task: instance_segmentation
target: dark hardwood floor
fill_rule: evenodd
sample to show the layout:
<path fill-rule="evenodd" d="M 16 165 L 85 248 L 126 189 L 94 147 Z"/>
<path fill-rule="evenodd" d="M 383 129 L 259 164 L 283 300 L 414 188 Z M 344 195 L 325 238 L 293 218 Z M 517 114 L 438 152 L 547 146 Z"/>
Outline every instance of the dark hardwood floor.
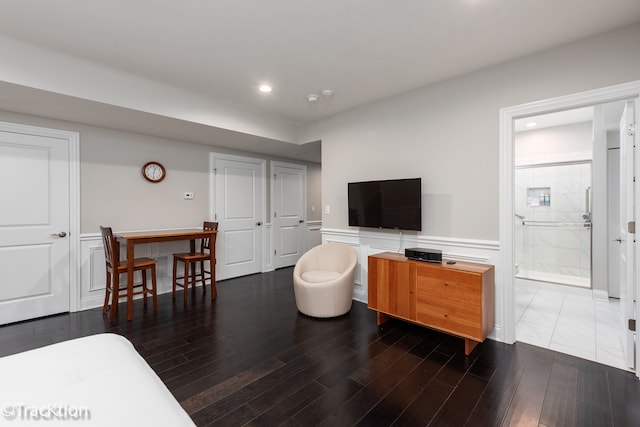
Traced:
<path fill-rule="evenodd" d="M 464 356 L 462 340 L 402 322 L 392 321 L 380 329 L 376 326 L 375 313 L 356 301 L 350 313 L 339 318 L 322 320 L 307 317 L 297 312 L 292 287 L 292 268 L 224 281 L 218 284 L 218 299 L 213 303 L 200 289 L 185 307 L 180 296 L 173 302 L 170 294 L 160 296 L 158 314 L 144 309 L 140 301 L 135 301 L 134 321 L 126 322 L 125 304 L 121 304 L 116 321 L 110 324 L 99 309 L 61 315 L 0 327 L 0 356 L 14 353 L 77 337 L 103 332 L 114 332 L 128 337 L 198 425 L 310 426 L 421 426 L 636 426 L 640 425 L 640 384 L 633 374 L 588 361 L 520 343 L 507 345 L 488 340 L 477 347 L 469 357 Z"/>

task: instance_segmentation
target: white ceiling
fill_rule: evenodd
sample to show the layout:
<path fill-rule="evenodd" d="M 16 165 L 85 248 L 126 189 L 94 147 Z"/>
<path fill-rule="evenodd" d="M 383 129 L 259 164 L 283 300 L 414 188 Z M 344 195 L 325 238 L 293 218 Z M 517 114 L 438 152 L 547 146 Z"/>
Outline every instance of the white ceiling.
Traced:
<path fill-rule="evenodd" d="M 269 114 L 303 125 L 375 101 L 449 78 L 604 32 L 640 21 L 640 0 L 320 0 L 134 0 L 0 0 L 0 35 L 187 91 L 230 105 Z M 324 89 L 334 90 L 334 97 L 311 104 L 305 98 Z M 273 84 L 274 92 L 267 95 L 258 93 L 257 86 L 263 83 Z M 0 102 L 0 109 L 11 109 L 12 100 L 6 96 Z M 42 64 L 42 72 L 47 73 L 47 64 Z"/>

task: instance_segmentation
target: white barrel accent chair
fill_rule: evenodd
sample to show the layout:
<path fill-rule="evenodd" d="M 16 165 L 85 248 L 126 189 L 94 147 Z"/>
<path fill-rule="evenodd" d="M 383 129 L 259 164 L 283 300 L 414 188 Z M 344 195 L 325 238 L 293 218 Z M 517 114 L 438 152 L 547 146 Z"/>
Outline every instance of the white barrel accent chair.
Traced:
<path fill-rule="evenodd" d="M 337 317 L 346 313 L 351 309 L 354 284 L 355 269 L 357 262 L 357 254 L 350 245 L 334 242 L 316 246 L 301 256 L 295 266 L 293 274 L 294 289 L 296 304 L 299 311 L 306 315 L 319 318 Z"/>

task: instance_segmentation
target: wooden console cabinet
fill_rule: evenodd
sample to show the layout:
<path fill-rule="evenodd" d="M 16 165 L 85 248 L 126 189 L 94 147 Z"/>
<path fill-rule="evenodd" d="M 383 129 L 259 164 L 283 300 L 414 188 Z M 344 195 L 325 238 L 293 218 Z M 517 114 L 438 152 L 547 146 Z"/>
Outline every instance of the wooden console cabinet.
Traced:
<path fill-rule="evenodd" d="M 455 264 L 421 262 L 408 259 L 401 254 L 386 252 L 368 257 L 368 308 L 377 311 L 378 326 L 388 320 L 389 316 L 411 322 L 464 338 L 465 342 L 465 355 L 469 355 L 476 345 L 484 340 L 494 327 L 495 298 L 494 293 L 494 267 L 490 265 L 456 261 Z"/>

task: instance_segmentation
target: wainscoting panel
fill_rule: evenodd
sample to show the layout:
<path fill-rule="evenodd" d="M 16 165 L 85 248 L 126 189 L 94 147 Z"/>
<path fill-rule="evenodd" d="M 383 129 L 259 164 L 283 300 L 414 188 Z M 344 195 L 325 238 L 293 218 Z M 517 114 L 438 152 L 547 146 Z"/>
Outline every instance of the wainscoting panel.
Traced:
<path fill-rule="evenodd" d="M 106 277 L 103 245 L 100 233 L 87 233 L 80 236 L 80 284 L 78 310 L 84 310 L 102 306 L 104 299 L 104 293 Z M 136 257 L 151 257 L 157 260 L 157 285 L 159 294 L 171 292 L 172 282 L 172 253 L 188 251 L 189 245 L 187 241 L 173 242 L 155 243 L 144 245 L 136 245 Z M 274 270 L 273 255 L 272 225 L 269 223 L 264 226 L 262 265 L 262 271 L 266 272 Z M 321 221 L 308 222 L 307 228 L 307 240 L 309 244 L 309 248 L 321 243 Z M 124 245 L 121 249 L 121 258 L 126 257 L 126 248 Z M 126 278 L 124 275 L 120 278 L 126 282 Z"/>
<path fill-rule="evenodd" d="M 101 234 L 83 234 L 80 239 L 81 256 L 80 269 L 79 311 L 102 306 L 104 301 L 106 278 L 104 252 Z M 156 259 L 158 263 L 156 268 L 157 284 L 159 294 L 171 292 L 172 280 L 171 273 L 172 269 L 171 260 L 171 253 L 188 250 L 181 242 L 169 242 L 161 246 L 164 253 L 160 253 L 160 245 L 156 243 L 147 245 L 136 245 L 136 257 L 150 257 Z M 126 248 L 122 247 L 122 257 L 126 257 Z M 126 275 L 121 275 L 121 281 L 126 284 Z M 139 280 L 138 275 L 135 280 Z"/>
<path fill-rule="evenodd" d="M 322 244 L 322 235 L 321 233 L 322 221 L 307 221 L 308 239 L 308 249 L 310 249 L 321 244 Z"/>
<path fill-rule="evenodd" d="M 100 306 L 104 300 L 105 278 L 105 270 L 104 251 L 101 236 L 97 234 L 95 235 L 87 235 L 81 236 L 81 242 L 80 246 L 81 250 L 80 276 L 79 309 L 83 310 Z"/>
<path fill-rule="evenodd" d="M 442 250 L 443 258 L 452 260 L 491 264 L 495 266 L 495 323 L 495 327 L 489 338 L 499 341 L 503 341 L 503 330 L 502 326 L 504 317 L 502 311 L 503 282 L 499 262 L 499 242 L 426 236 L 418 235 L 412 232 L 407 234 L 396 231 L 366 231 L 331 229 L 322 228 L 321 233 L 323 243 L 338 242 L 348 244 L 354 248 L 358 255 L 358 264 L 356 271 L 353 299 L 367 304 L 368 298 L 368 256 L 382 252 L 391 252 L 404 253 L 405 248 L 417 247 Z"/>

